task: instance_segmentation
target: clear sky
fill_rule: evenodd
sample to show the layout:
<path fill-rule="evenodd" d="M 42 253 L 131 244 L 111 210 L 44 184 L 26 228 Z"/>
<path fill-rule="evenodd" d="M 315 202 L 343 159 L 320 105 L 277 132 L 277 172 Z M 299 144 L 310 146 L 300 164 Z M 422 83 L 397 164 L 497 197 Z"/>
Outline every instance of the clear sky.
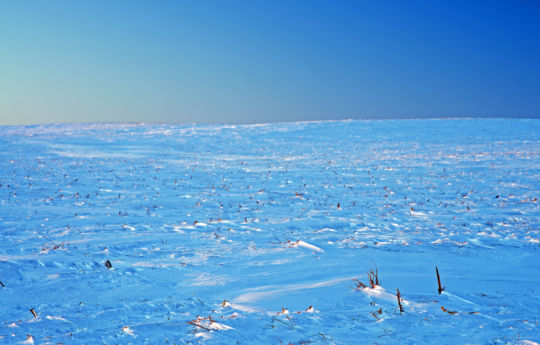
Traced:
<path fill-rule="evenodd" d="M 488 116 L 540 118 L 540 2 L 535 0 L 491 1 L 279 1 L 275 0 L 221 1 L 52 1 L 0 0 L 0 125 L 58 122 L 102 121 L 240 123 L 354 118 Z"/>

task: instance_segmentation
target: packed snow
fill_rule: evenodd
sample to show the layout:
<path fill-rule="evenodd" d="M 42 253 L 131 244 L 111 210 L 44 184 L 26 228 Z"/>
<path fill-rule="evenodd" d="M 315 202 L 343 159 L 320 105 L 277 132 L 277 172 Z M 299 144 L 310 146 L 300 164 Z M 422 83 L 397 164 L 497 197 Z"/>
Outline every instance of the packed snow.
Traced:
<path fill-rule="evenodd" d="M 540 120 L 492 119 L 447 119 L 315 122 L 244 125 L 73 124 L 0 127 L 0 301 L 0 343 L 13 344 L 194 344 L 341 344 L 366 343 L 540 344 Z M 441 275 L 439 287 L 435 267 Z"/>

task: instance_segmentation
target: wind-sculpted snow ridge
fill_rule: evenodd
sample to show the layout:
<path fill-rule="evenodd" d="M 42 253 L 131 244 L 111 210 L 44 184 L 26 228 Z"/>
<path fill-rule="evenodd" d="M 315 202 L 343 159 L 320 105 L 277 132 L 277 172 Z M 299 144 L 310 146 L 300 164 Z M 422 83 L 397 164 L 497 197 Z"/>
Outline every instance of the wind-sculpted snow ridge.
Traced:
<path fill-rule="evenodd" d="M 0 127 L 0 300 L 0 344 L 185 343 L 220 344 L 342 344 L 369 343 L 540 344 L 540 209 L 540 120 L 453 119 L 445 120 L 357 121 L 239 125 L 86 124 Z"/>

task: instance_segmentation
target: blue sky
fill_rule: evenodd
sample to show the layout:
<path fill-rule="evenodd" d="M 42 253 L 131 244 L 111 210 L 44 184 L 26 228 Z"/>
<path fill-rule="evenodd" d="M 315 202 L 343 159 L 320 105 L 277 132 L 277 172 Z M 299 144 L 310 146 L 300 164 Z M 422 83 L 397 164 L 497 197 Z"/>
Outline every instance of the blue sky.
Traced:
<path fill-rule="evenodd" d="M 357 118 L 387 118 L 471 116 L 540 117 L 540 3 L 532 0 L 500 1 L 217 1 L 21 1 L 0 1 L 0 125 L 58 122 L 104 121 L 238 123 Z"/>

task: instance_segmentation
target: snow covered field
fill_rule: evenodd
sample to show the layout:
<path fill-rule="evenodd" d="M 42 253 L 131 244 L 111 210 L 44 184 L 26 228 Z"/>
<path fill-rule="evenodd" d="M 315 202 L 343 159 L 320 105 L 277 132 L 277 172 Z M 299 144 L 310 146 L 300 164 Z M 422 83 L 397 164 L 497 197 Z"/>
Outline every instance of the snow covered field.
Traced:
<path fill-rule="evenodd" d="M 450 120 L 355 121 L 226 126 L 194 125 L 76 124 L 0 128 L 0 335 L 0 343 L 51 344 L 168 344 L 191 343 L 216 344 L 408 344 L 532 344 L 540 342 L 540 120 L 454 119 Z M 370 287 L 367 271 L 378 271 L 379 286 Z M 446 289 L 439 295 L 435 266 Z M 396 288 L 401 292 L 403 312 L 399 311 Z"/>

